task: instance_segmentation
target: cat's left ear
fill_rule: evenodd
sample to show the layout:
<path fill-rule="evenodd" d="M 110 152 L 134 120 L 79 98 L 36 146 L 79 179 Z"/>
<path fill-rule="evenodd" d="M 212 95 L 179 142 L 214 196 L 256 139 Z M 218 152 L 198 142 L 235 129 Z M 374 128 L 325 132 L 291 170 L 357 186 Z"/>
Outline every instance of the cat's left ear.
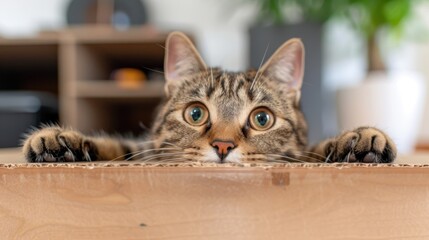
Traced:
<path fill-rule="evenodd" d="M 180 84 L 181 80 L 182 80 L 189 76 L 207 69 L 206 65 L 202 59 L 200 55 L 191 41 L 186 35 L 180 32 L 171 32 L 167 38 L 166 43 L 166 49 L 164 63 L 164 67 L 166 82 L 165 90 L 168 97 L 171 92 L 173 88 Z"/>
<path fill-rule="evenodd" d="M 302 41 L 299 39 L 294 38 L 286 42 L 280 47 L 276 51 L 266 63 L 262 67 L 259 71 L 266 77 L 275 81 L 277 81 L 281 84 L 285 84 L 287 91 L 300 91 L 302 84 L 304 73 L 304 47 Z"/>

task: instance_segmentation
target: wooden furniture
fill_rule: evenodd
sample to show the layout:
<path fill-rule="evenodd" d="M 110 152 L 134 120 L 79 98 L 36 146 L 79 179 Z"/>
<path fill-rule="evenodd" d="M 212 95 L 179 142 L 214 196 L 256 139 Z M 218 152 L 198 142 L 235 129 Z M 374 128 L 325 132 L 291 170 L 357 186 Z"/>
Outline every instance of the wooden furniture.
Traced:
<path fill-rule="evenodd" d="M 0 165 L 0 231 L 3 239 L 406 239 L 427 239 L 429 235 L 428 221 L 429 181 L 429 170 L 427 166 L 352 165 L 296 164 L 273 167 L 269 165 L 247 166 L 208 165 L 154 166 L 127 163 L 113 164 L 90 164 Z"/>
<path fill-rule="evenodd" d="M 59 67 L 58 60 L 59 42 L 57 36 L 46 36 L 23 39 L 10 39 L 0 38 L 0 90 L 31 90 L 49 92 L 58 95 L 58 71 Z"/>
<path fill-rule="evenodd" d="M 119 31 L 106 27 L 95 28 L 78 28 L 65 30 L 57 33 L 46 33 L 33 38 L 19 39 L 0 39 L 0 90 L 33 90 L 50 92 L 58 96 L 60 108 L 60 120 L 63 125 L 69 126 L 87 133 L 102 130 L 109 132 L 141 132 L 141 124 L 150 125 L 153 111 L 163 94 L 163 76 L 162 72 L 163 64 L 165 34 L 160 33 L 148 27 L 143 27 L 123 31 Z M 121 88 L 118 83 L 110 79 L 110 74 L 116 69 L 126 67 L 136 68 L 144 71 L 150 78 L 139 87 L 130 89 Z"/>

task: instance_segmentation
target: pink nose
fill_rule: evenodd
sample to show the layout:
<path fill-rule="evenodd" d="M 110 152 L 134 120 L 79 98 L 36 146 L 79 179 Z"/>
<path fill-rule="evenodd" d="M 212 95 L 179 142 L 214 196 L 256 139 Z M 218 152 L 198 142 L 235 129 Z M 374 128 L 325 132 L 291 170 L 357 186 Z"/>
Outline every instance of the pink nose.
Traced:
<path fill-rule="evenodd" d="M 230 141 L 216 140 L 211 143 L 212 147 L 216 149 L 216 152 L 219 157 L 221 160 L 222 161 L 228 155 L 230 151 L 236 147 L 234 143 L 235 142 Z"/>

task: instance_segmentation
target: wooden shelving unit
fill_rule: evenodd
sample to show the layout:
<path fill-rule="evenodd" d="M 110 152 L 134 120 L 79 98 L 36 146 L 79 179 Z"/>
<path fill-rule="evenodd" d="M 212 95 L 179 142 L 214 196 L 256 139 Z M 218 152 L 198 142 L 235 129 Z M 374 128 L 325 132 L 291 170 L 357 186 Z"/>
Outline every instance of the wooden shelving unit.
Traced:
<path fill-rule="evenodd" d="M 58 55 L 59 43 L 57 37 L 38 37 L 29 39 L 8 39 L 0 38 L 0 90 L 31 90 L 48 92 L 58 96 Z"/>
<path fill-rule="evenodd" d="M 118 88 L 118 85 L 114 82 L 108 81 L 94 80 L 89 81 L 78 81 L 77 86 L 76 93 L 78 98 L 118 99 L 128 99 L 151 98 L 158 98 L 164 94 L 164 82 L 159 80 L 154 80 L 150 82 L 144 82 L 141 86 L 134 88 L 130 89 L 126 88 Z"/>
<path fill-rule="evenodd" d="M 164 93 L 163 87 L 164 83 L 162 74 L 158 72 L 163 69 L 164 45 L 166 35 L 147 28 L 137 28 L 124 31 L 118 31 L 111 28 L 96 27 L 98 28 L 76 28 L 25 39 L 0 39 L 0 90 L 34 90 L 50 92 L 58 96 L 60 109 L 60 122 L 64 125 L 73 127 L 87 133 L 102 130 L 109 132 L 140 132 L 142 124 L 148 126 L 151 121 L 154 110 Z M 149 78 L 139 86 L 134 88 L 123 88 L 110 78 L 113 71 L 122 68 L 136 68 L 144 71 Z"/>

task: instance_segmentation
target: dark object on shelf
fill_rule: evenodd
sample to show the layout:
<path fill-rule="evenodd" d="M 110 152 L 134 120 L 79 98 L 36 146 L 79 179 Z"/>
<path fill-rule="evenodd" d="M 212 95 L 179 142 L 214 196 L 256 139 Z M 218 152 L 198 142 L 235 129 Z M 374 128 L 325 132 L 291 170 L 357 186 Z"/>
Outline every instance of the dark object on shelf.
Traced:
<path fill-rule="evenodd" d="M 15 91 L 7 92 L 0 92 L 0 148 L 9 147 L 15 147 L 19 146 L 22 139 L 23 134 L 27 132 L 33 126 L 39 127 L 41 123 L 58 123 L 58 112 L 57 99 L 52 95 L 47 93 Z"/>
<path fill-rule="evenodd" d="M 71 0 L 67 10 L 67 23 L 70 25 L 97 24 L 109 24 L 119 28 L 126 28 L 132 26 L 145 24 L 148 20 L 146 8 L 141 0 L 112 0 L 108 1 L 104 0 Z"/>

